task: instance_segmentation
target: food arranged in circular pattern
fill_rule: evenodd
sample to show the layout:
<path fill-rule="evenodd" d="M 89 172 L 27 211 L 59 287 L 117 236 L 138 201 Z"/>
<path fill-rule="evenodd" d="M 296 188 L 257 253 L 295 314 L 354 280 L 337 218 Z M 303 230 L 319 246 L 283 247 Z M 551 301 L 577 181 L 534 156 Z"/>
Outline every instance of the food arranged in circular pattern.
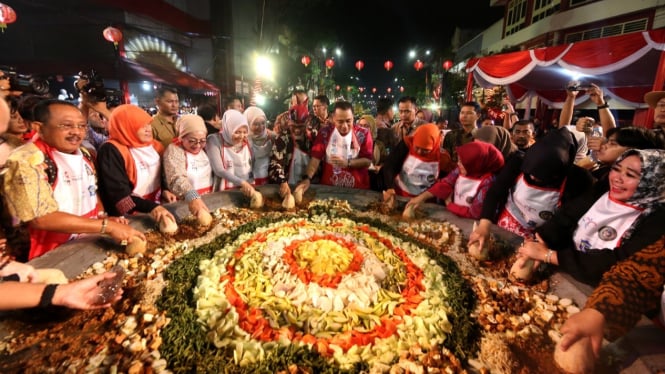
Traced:
<path fill-rule="evenodd" d="M 239 227 L 208 244 L 195 249 L 169 266 L 166 272 L 167 285 L 159 302 L 173 320 L 161 331 L 165 341 L 160 350 L 174 371 L 213 371 L 234 364 L 237 371 L 252 372 L 282 368 L 284 363 L 305 361 L 317 371 L 353 370 L 388 367 L 397 361 L 400 353 L 417 346 L 426 351 L 445 347 L 460 358 L 477 350 L 477 325 L 469 316 L 475 306 L 471 288 L 466 284 L 454 262 L 445 255 L 377 220 L 335 210 L 320 204 L 303 213 L 262 218 Z"/>

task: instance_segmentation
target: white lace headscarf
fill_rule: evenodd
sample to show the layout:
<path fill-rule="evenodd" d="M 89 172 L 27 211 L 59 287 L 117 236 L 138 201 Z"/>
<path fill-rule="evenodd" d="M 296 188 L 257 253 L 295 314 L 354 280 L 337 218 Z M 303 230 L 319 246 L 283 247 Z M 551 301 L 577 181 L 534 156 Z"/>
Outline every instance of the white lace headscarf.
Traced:
<path fill-rule="evenodd" d="M 249 128 L 248 124 L 247 119 L 241 112 L 233 109 L 231 109 L 224 112 L 222 119 L 222 127 L 221 134 L 223 139 L 227 146 L 233 145 L 233 135 L 237 130 L 243 126 L 246 126 L 249 133 Z"/>
<path fill-rule="evenodd" d="M 247 122 L 250 126 L 249 135 L 250 140 L 259 142 L 265 140 L 268 135 L 268 131 L 266 127 L 264 127 L 263 132 L 259 135 L 255 135 L 251 130 L 251 124 L 256 120 L 262 119 L 267 122 L 267 118 L 263 110 L 255 106 L 251 106 L 245 109 L 244 114 L 247 120 Z"/>

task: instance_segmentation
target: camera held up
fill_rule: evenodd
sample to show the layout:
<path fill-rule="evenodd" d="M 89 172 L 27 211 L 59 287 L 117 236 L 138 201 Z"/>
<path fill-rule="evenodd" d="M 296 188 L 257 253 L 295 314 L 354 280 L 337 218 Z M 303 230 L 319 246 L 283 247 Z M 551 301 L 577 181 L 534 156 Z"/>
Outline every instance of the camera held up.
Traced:
<path fill-rule="evenodd" d="M 20 74 L 16 72 L 14 68 L 3 66 L 0 69 L 8 78 L 10 86 L 10 91 L 16 91 L 24 93 L 40 95 L 47 95 L 49 92 L 49 84 L 48 80 L 28 74 Z"/>
<path fill-rule="evenodd" d="M 88 72 L 84 72 L 82 71 L 78 73 L 78 79 L 74 83 L 74 88 L 80 93 L 84 93 L 90 101 L 95 102 L 106 101 L 106 96 L 107 96 L 102 77 L 97 74 L 93 69 Z"/>

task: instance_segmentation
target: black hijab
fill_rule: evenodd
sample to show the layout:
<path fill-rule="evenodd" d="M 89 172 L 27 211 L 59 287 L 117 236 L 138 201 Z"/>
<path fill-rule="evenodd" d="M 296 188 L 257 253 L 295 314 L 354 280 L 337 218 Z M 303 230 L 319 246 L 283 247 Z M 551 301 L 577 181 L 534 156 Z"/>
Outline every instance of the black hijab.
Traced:
<path fill-rule="evenodd" d="M 545 187 L 559 187 L 566 177 L 569 171 L 574 164 L 577 147 L 577 145 L 574 137 L 567 128 L 563 127 L 559 129 L 552 130 L 527 149 L 521 166 L 521 170 L 529 183 Z M 538 179 L 533 179 L 532 176 Z"/>

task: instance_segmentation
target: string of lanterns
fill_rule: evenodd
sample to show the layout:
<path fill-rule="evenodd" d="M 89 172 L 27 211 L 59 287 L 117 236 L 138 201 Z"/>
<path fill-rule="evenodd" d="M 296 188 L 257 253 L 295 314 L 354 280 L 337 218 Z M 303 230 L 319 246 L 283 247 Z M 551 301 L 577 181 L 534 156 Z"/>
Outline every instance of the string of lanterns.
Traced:
<path fill-rule="evenodd" d="M 420 71 L 425 67 L 425 63 L 418 59 L 413 65 L 416 71 Z M 332 69 L 335 65 L 335 61 L 332 57 L 325 60 L 325 65 L 327 69 Z M 453 65 L 453 61 L 449 60 L 445 60 L 442 65 L 443 69 L 447 71 L 451 69 Z M 390 71 L 394 67 L 394 63 L 390 60 L 386 60 L 383 65 L 386 71 Z M 301 63 L 306 67 L 311 63 L 311 58 L 307 55 L 303 55 L 301 59 Z M 365 67 L 365 63 L 361 60 L 357 60 L 354 65 L 357 70 L 360 71 Z"/>

